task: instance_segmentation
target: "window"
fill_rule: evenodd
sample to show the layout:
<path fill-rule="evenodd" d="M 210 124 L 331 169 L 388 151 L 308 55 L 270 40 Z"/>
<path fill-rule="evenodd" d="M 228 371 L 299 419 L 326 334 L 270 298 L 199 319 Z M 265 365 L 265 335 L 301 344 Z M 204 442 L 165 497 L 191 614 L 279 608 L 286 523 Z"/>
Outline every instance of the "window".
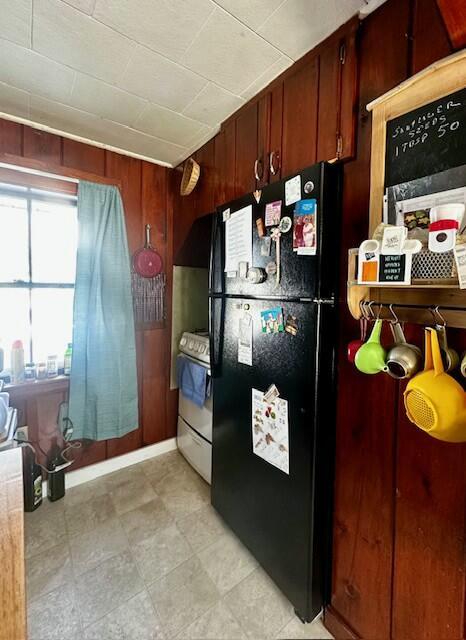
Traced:
<path fill-rule="evenodd" d="M 46 361 L 48 355 L 58 355 L 58 363 L 62 362 L 67 343 L 72 341 L 72 323 L 77 241 L 77 197 L 38 189 L 0 183 L 0 343 L 5 353 L 5 369 L 9 368 L 12 342 L 19 339 L 23 343 L 26 363 Z"/>

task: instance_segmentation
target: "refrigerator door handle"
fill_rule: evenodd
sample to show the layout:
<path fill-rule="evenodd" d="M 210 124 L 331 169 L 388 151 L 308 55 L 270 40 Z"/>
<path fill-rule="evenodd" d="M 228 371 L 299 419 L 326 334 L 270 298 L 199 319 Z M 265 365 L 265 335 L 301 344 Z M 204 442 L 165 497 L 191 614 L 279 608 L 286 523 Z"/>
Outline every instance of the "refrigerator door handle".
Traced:
<path fill-rule="evenodd" d="M 224 298 L 209 296 L 209 342 L 211 378 L 219 377 L 220 368 L 219 364 L 218 355 L 221 351 L 221 347 L 220 342 L 222 338 L 220 334 L 219 327 L 217 327 L 217 319 L 215 311 L 218 301 L 221 301 L 221 313 L 220 322 L 223 322 L 223 318 Z M 215 337 L 217 333 L 218 337 L 218 346 L 216 343 Z"/>
<path fill-rule="evenodd" d="M 216 246 L 218 227 L 218 215 L 216 212 L 214 215 L 212 228 L 211 239 L 211 245 L 209 265 L 209 279 L 208 283 L 209 291 L 213 293 L 214 285 L 215 262 Z"/>

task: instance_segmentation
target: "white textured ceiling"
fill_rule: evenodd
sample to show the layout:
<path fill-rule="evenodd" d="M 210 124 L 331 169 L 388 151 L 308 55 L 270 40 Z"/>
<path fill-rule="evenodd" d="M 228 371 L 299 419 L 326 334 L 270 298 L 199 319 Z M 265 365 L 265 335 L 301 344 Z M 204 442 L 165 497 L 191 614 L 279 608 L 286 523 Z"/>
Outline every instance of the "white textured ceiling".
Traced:
<path fill-rule="evenodd" d="M 286 68 L 365 6 L 367 0 L 66 0 L 0 0 L 0 112 L 160 162 L 175 165 L 215 134 L 221 122 Z"/>

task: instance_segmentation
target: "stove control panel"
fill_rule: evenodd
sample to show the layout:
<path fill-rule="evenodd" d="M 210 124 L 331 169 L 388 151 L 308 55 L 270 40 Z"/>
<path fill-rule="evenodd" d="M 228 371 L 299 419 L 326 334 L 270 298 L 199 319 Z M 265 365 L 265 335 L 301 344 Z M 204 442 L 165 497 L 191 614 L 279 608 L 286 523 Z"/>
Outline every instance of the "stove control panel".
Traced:
<path fill-rule="evenodd" d="M 197 360 L 210 365 L 210 358 L 209 337 L 206 333 L 199 334 L 184 332 L 180 340 L 179 346 L 180 352 L 181 352 Z"/>

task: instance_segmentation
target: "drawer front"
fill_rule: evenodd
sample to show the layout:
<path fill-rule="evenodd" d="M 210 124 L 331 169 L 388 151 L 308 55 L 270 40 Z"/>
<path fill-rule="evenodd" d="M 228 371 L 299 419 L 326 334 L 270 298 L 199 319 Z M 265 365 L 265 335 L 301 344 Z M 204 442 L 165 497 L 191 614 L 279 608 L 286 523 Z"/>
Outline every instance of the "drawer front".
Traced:
<path fill-rule="evenodd" d="M 210 484 L 211 482 L 211 470 L 212 446 L 192 430 L 187 423 L 179 415 L 178 420 L 177 442 L 179 450 L 195 470 Z"/>

